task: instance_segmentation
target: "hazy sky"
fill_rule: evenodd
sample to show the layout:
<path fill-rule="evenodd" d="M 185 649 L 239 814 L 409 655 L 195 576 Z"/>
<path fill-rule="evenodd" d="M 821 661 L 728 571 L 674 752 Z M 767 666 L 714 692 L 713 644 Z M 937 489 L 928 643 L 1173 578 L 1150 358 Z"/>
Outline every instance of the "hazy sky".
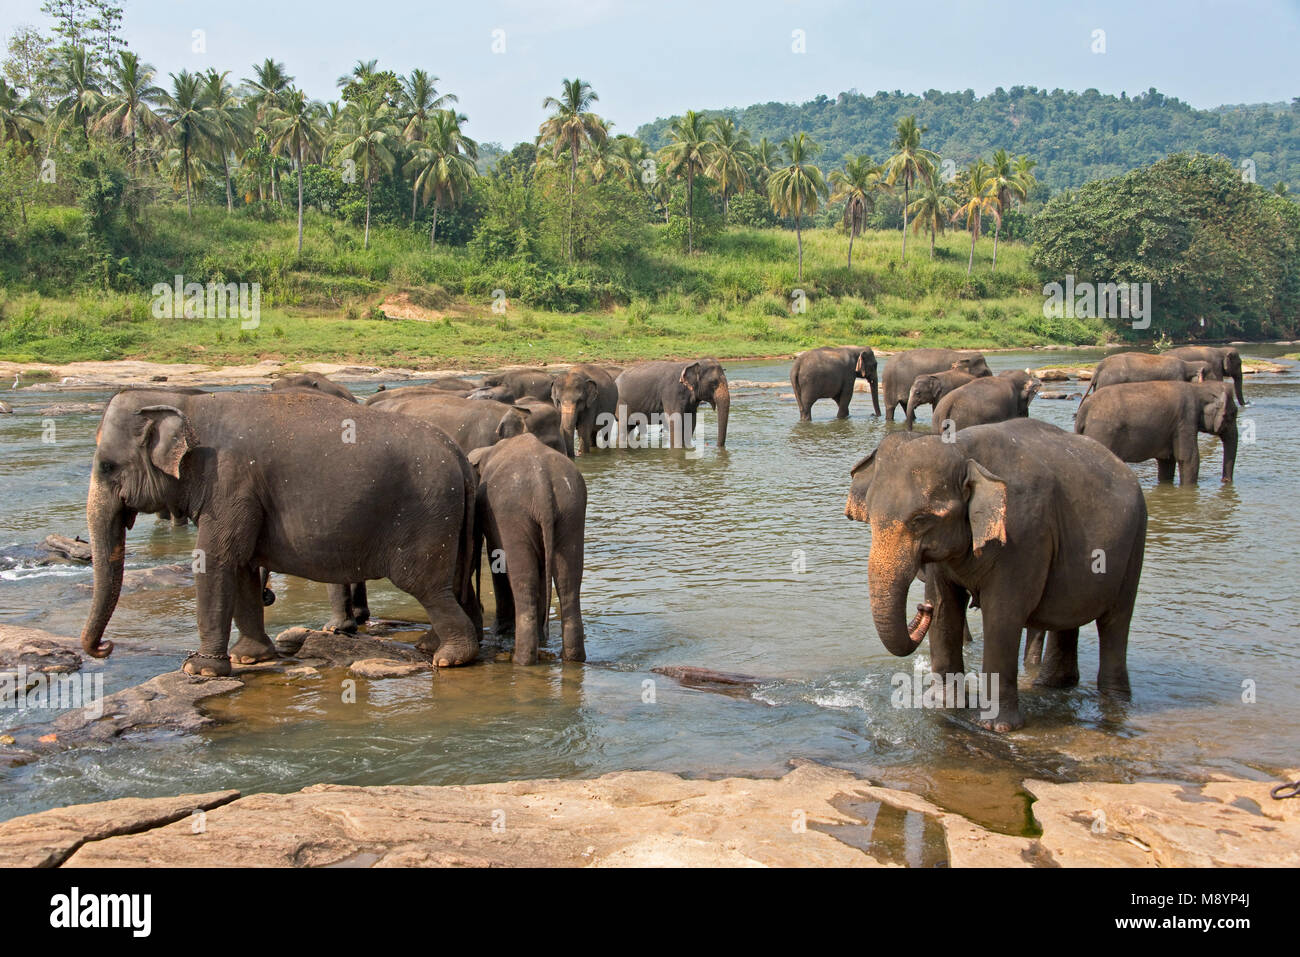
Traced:
<path fill-rule="evenodd" d="M 467 134 L 508 145 L 536 134 L 545 95 L 559 93 L 561 78 L 578 76 L 592 84 L 601 98 L 596 109 L 623 133 L 657 117 L 685 111 L 770 101 L 797 102 L 854 88 L 861 92 L 991 89 L 1019 85 L 1134 94 L 1152 87 L 1202 108 L 1228 103 L 1289 100 L 1300 95 L 1300 0 L 1104 0 L 1100 2 L 952 0 L 889 4 L 846 0 L 477 0 L 449 3 L 402 0 L 119 0 L 125 9 L 124 32 L 129 45 L 162 73 L 215 66 L 242 80 L 267 55 L 282 61 L 312 97 L 336 98 L 335 80 L 359 59 L 378 59 L 381 66 L 403 72 L 420 65 L 441 78 L 439 90 L 460 95 L 460 109 L 470 117 Z M 16 24 L 48 25 L 39 0 L 3 0 L 0 29 L 6 37 Z M 194 30 L 205 31 L 206 53 L 192 51 Z M 1094 30 L 1104 30 L 1105 53 L 1093 53 Z M 804 53 L 793 51 L 802 30 Z"/>

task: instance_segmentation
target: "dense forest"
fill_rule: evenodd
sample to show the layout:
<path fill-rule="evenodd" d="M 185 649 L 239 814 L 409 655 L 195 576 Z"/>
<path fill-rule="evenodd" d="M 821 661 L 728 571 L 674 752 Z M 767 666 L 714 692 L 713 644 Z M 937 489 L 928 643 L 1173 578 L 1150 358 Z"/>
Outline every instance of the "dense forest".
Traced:
<path fill-rule="evenodd" d="M 880 160 L 888 154 L 899 118 L 912 114 L 926 130 L 927 146 L 960 168 L 994 148 L 1032 155 L 1038 160 L 1037 179 L 1051 193 L 1151 164 L 1175 152 L 1191 151 L 1224 155 L 1235 167 L 1250 159 L 1257 182 L 1270 187 L 1281 181 L 1294 187 L 1300 179 L 1300 96 L 1288 104 L 1266 104 L 1199 110 L 1153 89 L 1134 97 L 1105 95 L 1093 89 L 1077 92 L 1017 86 L 978 98 L 973 92 L 877 93 L 871 97 L 851 90 L 833 98 L 823 95 L 802 104 L 767 103 L 738 108 L 706 111 L 709 116 L 720 115 L 747 129 L 755 140 L 764 137 L 778 142 L 797 131 L 804 131 L 823 146 L 825 159 L 833 164 L 850 155 L 867 155 Z M 653 149 L 664 145 L 675 116 L 641 126 L 635 135 Z"/>

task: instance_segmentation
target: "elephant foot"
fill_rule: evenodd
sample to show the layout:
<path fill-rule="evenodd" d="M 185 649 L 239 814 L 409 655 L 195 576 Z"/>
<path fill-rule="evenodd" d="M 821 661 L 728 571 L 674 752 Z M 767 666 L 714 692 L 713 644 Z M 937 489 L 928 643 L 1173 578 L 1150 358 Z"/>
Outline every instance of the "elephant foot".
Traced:
<path fill-rule="evenodd" d="M 1098 688 L 1101 693 L 1110 696 L 1121 698 L 1126 700 L 1131 698 L 1131 688 L 1127 676 L 1122 679 L 1098 680 Z"/>
<path fill-rule="evenodd" d="M 446 641 L 439 645 L 433 656 L 435 666 L 441 668 L 454 667 L 472 663 L 477 659 L 479 650 L 477 642 L 469 639 Z"/>
<path fill-rule="evenodd" d="M 201 677 L 228 677 L 231 673 L 231 663 L 229 657 L 206 655 L 194 651 L 182 664 L 182 671 L 192 676 Z"/>
<path fill-rule="evenodd" d="M 359 627 L 366 624 L 370 620 L 371 616 L 370 609 L 364 606 L 363 607 L 355 608 L 353 618 L 355 624 Z"/>
<path fill-rule="evenodd" d="M 1079 685 L 1080 677 L 1077 669 L 1072 671 L 1041 671 L 1032 684 L 1036 687 L 1051 688 L 1071 688 Z"/>
<path fill-rule="evenodd" d="M 244 665 L 251 665 L 266 661 L 278 659 L 280 655 L 269 639 L 255 639 L 242 635 L 240 639 L 230 650 L 230 660 L 233 664 Z"/>
<path fill-rule="evenodd" d="M 987 719 L 981 719 L 979 723 L 984 729 L 998 733 L 1004 733 L 1020 729 L 1024 726 L 1024 720 L 1018 708 L 1002 709 L 995 718 Z"/>
<path fill-rule="evenodd" d="M 530 653 L 526 651 L 522 652 L 517 649 L 512 656 L 512 661 L 515 665 L 526 666 L 536 665 L 538 662 L 538 652 L 534 648 Z"/>
<path fill-rule="evenodd" d="M 358 622 L 353 618 L 331 618 L 322 628 L 324 632 L 339 634 L 355 634 L 358 630 Z"/>
<path fill-rule="evenodd" d="M 420 651 L 431 656 L 437 651 L 441 644 L 439 638 L 431 628 L 415 643 L 415 648 Z"/>

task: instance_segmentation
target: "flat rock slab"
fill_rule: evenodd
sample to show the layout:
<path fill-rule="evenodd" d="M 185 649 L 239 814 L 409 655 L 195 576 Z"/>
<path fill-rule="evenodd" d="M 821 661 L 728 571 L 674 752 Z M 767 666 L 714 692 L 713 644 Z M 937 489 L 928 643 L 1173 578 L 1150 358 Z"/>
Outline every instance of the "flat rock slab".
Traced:
<path fill-rule="evenodd" d="M 432 664 L 428 662 L 400 661 L 387 658 L 376 657 L 358 660 L 351 663 L 349 670 L 352 674 L 369 679 L 382 679 L 408 676 L 432 670 Z"/>
<path fill-rule="evenodd" d="M 291 628 L 277 635 L 274 642 L 281 654 L 312 661 L 320 660 L 329 665 L 348 667 L 357 662 L 367 659 L 384 659 L 400 663 L 430 664 L 431 656 L 408 645 L 374 638 L 363 635 L 353 635 L 302 628 Z"/>
<path fill-rule="evenodd" d="M 193 817 L 195 811 L 207 811 L 237 799 L 240 792 L 228 790 L 215 792 L 149 799 L 127 798 L 92 804 L 71 806 L 0 822 L 0 867 L 58 867 L 86 842 L 145 831 Z"/>

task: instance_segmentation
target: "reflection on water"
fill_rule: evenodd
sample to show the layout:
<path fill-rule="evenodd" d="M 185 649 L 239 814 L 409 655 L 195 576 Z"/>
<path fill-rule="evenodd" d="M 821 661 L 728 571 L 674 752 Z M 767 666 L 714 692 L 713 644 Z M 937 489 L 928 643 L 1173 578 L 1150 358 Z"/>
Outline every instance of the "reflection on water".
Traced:
<path fill-rule="evenodd" d="M 221 723 L 195 738 L 139 736 L 108 749 L 73 751 L 0 774 L 0 818 L 77 801 L 222 788 L 287 791 L 314 783 L 478 783 L 512 778 L 591 776 L 619 769 L 657 769 L 701 775 L 780 775 L 795 756 L 857 770 L 886 785 L 909 787 L 979 821 L 1016 833 L 1030 826 L 1024 777 L 1060 780 L 1264 771 L 1294 764 L 1300 728 L 1300 590 L 1293 569 L 1300 556 L 1300 521 L 1295 514 L 1300 374 L 1248 379 L 1256 443 L 1240 447 L 1235 486 L 1218 484 L 1218 440 L 1202 436 L 1202 487 L 1156 486 L 1154 462 L 1137 466 L 1151 510 L 1146 562 L 1130 649 L 1133 701 L 1119 704 L 1097 695 L 1095 630 L 1085 629 L 1080 644 L 1082 683 L 1076 690 L 1022 692 L 1029 727 L 1001 738 L 977 730 L 964 714 L 891 709 L 890 677 L 926 665 L 925 647 L 911 660 L 890 657 L 873 633 L 865 588 L 869 528 L 842 517 L 850 467 L 893 428 L 869 416 L 869 399 L 859 394 L 851 420 L 833 421 L 834 403 L 818 404 L 812 423 L 801 423 L 784 389 L 735 389 L 728 450 L 689 460 L 681 451 L 645 449 L 597 453 L 579 461 L 590 489 L 584 606 L 590 663 L 519 668 L 498 659 L 437 675 L 357 683 L 355 704 L 345 701 L 342 669 L 291 678 L 269 672 L 209 708 Z M 84 498 L 96 416 L 60 417 L 55 444 L 43 443 L 39 416 L 0 416 L 0 546 L 84 532 Z M 109 631 L 120 646 L 148 652 L 97 663 L 110 693 L 173 667 L 194 644 L 192 590 L 163 588 L 125 594 Z M 75 635 L 88 605 L 88 571 L 55 567 L 0 571 L 0 620 Z M 187 561 L 195 533 L 142 516 L 129 537 L 129 568 Z M 269 632 L 326 619 L 325 587 L 276 575 L 277 603 L 267 610 Z M 901 863 L 936 863 L 927 826 L 881 810 L 873 834 L 845 833 L 842 840 L 884 840 Z M 671 664 L 697 665 L 763 677 L 752 701 L 684 687 L 650 669 Z M 420 620 L 419 604 L 382 582 L 370 592 L 375 615 Z M 785 381 L 788 363 L 732 364 L 732 379 Z M 1076 401 L 1039 400 L 1032 414 L 1070 429 Z M 1042 364 L 1043 353 L 990 356 L 995 370 Z M 49 403 L 49 396 L 8 395 L 19 412 Z M 1053 352 L 1052 363 L 1095 356 Z M 19 722 L 13 713 L 0 713 L 0 731 Z M 981 653 L 978 617 L 972 617 L 976 657 Z M 62 395 L 60 401 L 93 401 L 94 395 Z M 712 442 L 711 412 L 700 430 Z"/>

